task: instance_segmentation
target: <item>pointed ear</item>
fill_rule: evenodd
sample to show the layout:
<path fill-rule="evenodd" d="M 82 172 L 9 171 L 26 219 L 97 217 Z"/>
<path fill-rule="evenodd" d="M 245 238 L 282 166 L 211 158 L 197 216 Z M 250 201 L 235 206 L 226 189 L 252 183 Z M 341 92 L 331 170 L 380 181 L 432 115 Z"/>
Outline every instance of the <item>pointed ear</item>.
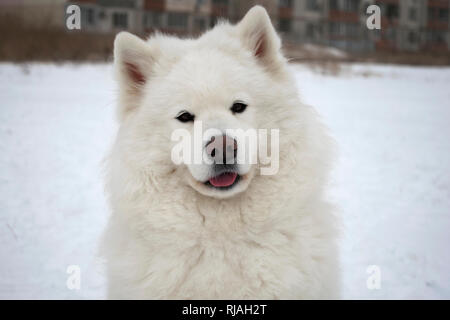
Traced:
<path fill-rule="evenodd" d="M 152 67 L 155 61 L 155 52 L 147 42 L 127 32 L 120 32 L 116 37 L 114 43 L 114 63 L 116 75 L 119 83 L 119 117 L 121 120 L 131 111 L 138 107 L 143 94 L 143 88 L 152 72 Z"/>
<path fill-rule="evenodd" d="M 261 6 L 258 5 L 251 8 L 243 18 L 237 25 L 239 37 L 243 43 L 254 55 L 262 64 L 270 69 L 276 69 L 282 60 L 282 56 L 280 51 L 281 41 L 277 34 L 265 9 Z"/>

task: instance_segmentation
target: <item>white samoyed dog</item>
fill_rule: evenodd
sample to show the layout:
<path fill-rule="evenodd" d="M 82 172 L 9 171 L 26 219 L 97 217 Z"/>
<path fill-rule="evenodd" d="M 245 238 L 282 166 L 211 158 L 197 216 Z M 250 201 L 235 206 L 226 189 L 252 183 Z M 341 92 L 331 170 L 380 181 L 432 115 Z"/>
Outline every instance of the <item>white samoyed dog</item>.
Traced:
<path fill-rule="evenodd" d="M 332 207 L 324 198 L 333 145 L 314 110 L 300 101 L 294 78 L 280 49 L 281 43 L 264 8 L 256 5 L 236 26 L 223 22 L 196 39 L 183 39 L 157 34 L 145 41 L 124 31 L 117 35 L 114 45 L 115 66 L 119 87 L 118 116 L 120 125 L 116 140 L 107 159 L 107 177 L 106 186 L 112 213 L 102 241 L 102 253 L 106 261 L 109 298 L 120 299 L 323 299 L 338 297 L 339 285 L 338 253 L 336 244 L 337 224 Z M 261 143 L 257 146 L 272 152 L 273 171 L 263 175 L 261 162 L 232 162 L 249 149 L 240 140 L 227 133 L 228 129 L 267 129 L 272 137 L 278 132 L 275 144 Z M 201 143 L 194 144 L 193 151 L 203 155 L 199 163 L 175 162 L 172 157 L 176 144 L 172 134 L 178 130 L 194 134 L 196 124 L 201 122 L 202 130 L 215 129 L 214 133 L 202 137 Z"/>

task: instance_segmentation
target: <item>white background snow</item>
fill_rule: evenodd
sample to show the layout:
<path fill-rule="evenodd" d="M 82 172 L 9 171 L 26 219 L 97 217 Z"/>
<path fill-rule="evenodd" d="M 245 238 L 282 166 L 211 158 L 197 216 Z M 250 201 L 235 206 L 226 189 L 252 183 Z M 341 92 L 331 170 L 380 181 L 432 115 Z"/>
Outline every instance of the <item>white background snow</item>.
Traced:
<path fill-rule="evenodd" d="M 324 74 L 298 64 L 293 66 L 303 100 L 319 109 L 339 146 L 340 154 L 333 176 L 330 196 L 338 204 L 343 221 L 342 253 L 343 297 L 368 299 L 429 298 L 450 298 L 450 128 L 450 68 L 431 68 L 359 65 L 345 65 L 339 75 Z M 101 161 L 112 141 L 116 128 L 114 117 L 115 91 L 110 64 L 59 65 L 33 64 L 28 66 L 7 64 L 0 64 L 0 298 L 76 299 L 105 298 L 105 283 L 100 262 L 96 257 L 98 238 L 105 224 L 108 212 L 102 188 Z M 65 271 L 69 265 L 79 265 L 81 269 L 81 290 L 69 290 L 66 285 L 68 275 Z M 378 265 L 381 271 L 381 289 L 369 291 L 366 282 L 369 275 L 366 271 L 369 265 Z"/>

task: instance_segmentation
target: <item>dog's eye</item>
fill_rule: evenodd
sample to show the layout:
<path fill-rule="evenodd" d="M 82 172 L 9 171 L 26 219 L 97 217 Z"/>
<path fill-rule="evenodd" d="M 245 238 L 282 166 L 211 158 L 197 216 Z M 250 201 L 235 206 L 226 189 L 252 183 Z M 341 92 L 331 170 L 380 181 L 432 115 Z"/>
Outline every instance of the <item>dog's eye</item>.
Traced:
<path fill-rule="evenodd" d="M 181 122 L 186 122 L 193 121 L 195 117 L 195 116 L 190 113 L 186 111 L 183 111 L 179 113 L 179 115 L 175 118 Z"/>
<path fill-rule="evenodd" d="M 229 109 L 234 113 L 241 113 L 246 110 L 247 105 L 245 103 L 241 102 L 234 102 L 231 108 Z"/>

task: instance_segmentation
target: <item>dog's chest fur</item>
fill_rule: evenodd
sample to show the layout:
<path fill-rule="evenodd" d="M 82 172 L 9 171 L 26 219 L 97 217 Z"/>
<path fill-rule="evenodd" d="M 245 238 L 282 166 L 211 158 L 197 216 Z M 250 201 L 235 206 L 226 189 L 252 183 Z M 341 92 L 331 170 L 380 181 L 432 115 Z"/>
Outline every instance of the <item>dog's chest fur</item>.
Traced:
<path fill-rule="evenodd" d="M 221 204 L 206 201 L 201 204 L 194 202 L 190 205 L 172 205 L 172 212 L 167 212 L 164 204 L 138 219 L 145 224 L 128 220 L 128 226 L 118 222 L 116 233 L 109 236 L 117 242 L 111 245 L 115 252 L 111 258 L 122 263 L 113 265 L 118 269 L 109 269 L 110 276 L 116 277 L 114 283 L 120 287 L 110 290 L 111 298 L 131 297 L 153 299 L 204 299 L 208 298 L 241 299 L 313 298 L 321 296 L 325 288 L 315 274 L 320 272 L 323 263 L 331 257 L 326 257 L 328 241 L 319 230 L 325 230 L 320 218 L 303 212 L 303 219 L 299 219 L 290 214 L 270 211 L 268 203 L 250 207 L 238 202 L 233 205 Z M 283 210 L 295 210 L 286 206 Z"/>

